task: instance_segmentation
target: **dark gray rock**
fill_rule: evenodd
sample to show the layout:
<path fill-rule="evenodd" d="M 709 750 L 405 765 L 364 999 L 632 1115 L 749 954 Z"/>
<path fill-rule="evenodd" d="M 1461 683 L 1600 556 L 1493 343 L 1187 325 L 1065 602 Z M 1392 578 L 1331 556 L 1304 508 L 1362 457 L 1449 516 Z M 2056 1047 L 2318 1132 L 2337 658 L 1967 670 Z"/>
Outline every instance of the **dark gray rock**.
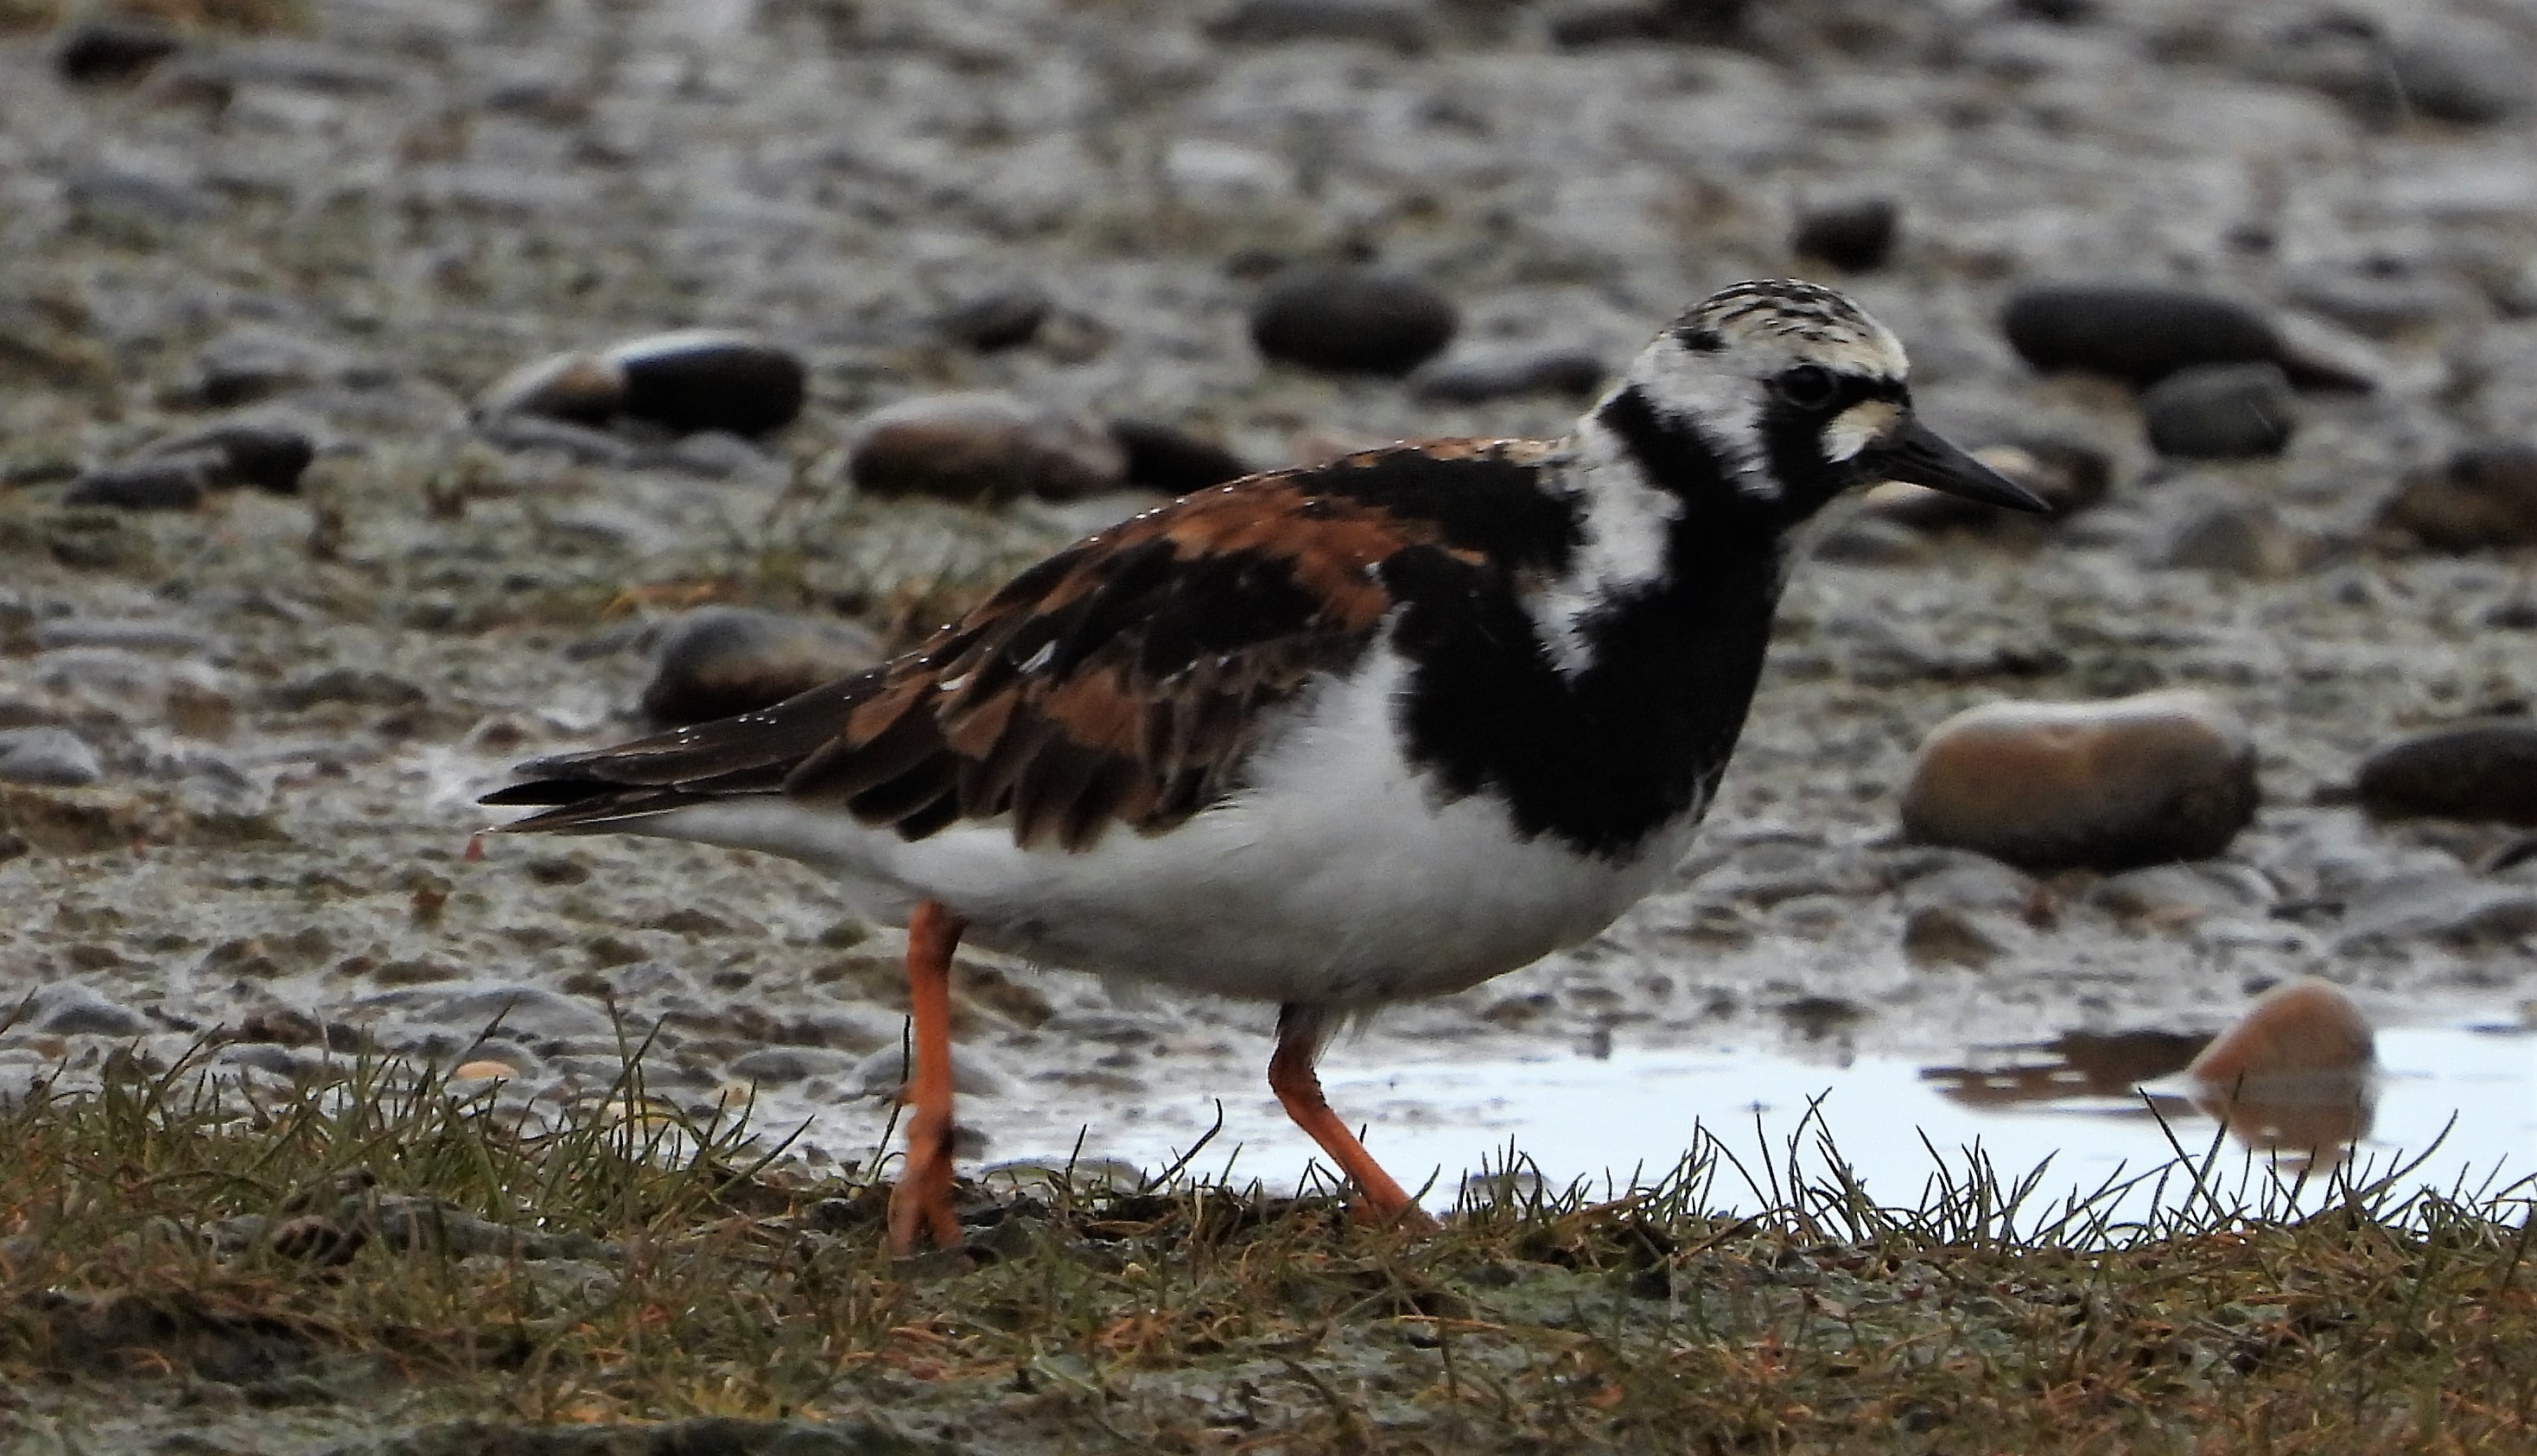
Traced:
<path fill-rule="evenodd" d="M 2381 510 L 2381 524 L 2406 533 L 2433 550 L 2456 552 L 2537 546 L 2537 442 L 2494 439 L 2463 446 L 2437 468 L 2414 473 Z"/>
<path fill-rule="evenodd" d="M 211 485 L 251 487 L 280 495 L 296 495 L 300 477 L 315 457 L 315 442 L 304 427 L 274 417 L 249 417 L 210 422 L 155 441 L 141 450 L 139 459 L 180 459 L 207 454 L 211 463 Z"/>
<path fill-rule="evenodd" d="M 1459 312 L 1450 299 L 1415 275 L 1377 266 L 1331 267 L 1309 266 L 1287 270 L 1269 283 L 1251 315 L 1251 333 L 1256 346 L 1268 358 L 1327 372 L 1404 375 L 1446 349 L 1459 325 Z"/>
<path fill-rule="evenodd" d="M 711 605 L 684 614 L 662 629 L 654 674 L 642 693 L 641 705 L 646 713 L 668 723 L 696 723 L 753 710 L 878 664 L 883 655 L 878 638 L 851 624 L 784 617 L 769 612 Z"/>
<path fill-rule="evenodd" d="M 1255 467 L 1225 446 L 1163 423 L 1134 419 L 1111 420 L 1109 430 L 1126 454 L 1124 483 L 1130 487 L 1181 495 L 1255 474 Z"/>
<path fill-rule="evenodd" d="M 2164 455 L 2196 458 L 2235 458 L 2278 454 L 2287 444 L 2297 425 L 2297 404 L 2288 378 L 2276 364 L 2196 364 L 2169 375 L 2143 393 L 2141 407 L 2152 445 Z"/>
<path fill-rule="evenodd" d="M 1054 308 L 1054 299 L 1046 289 L 1034 282 L 1021 281 L 995 288 L 955 304 L 941 316 L 938 325 L 943 335 L 957 343 L 984 353 L 1028 345 L 1038 334 Z"/>
<path fill-rule="evenodd" d="M 1969 849 L 2038 873 L 2079 866 L 2109 871 L 2218 854 L 2250 822 L 2259 801 L 2252 737 L 2239 714 L 2209 695 L 2185 690 L 2095 702 L 1997 701 L 1957 714 L 1933 730 L 1917 755 L 1900 802 L 1904 833 L 1915 842 Z"/>
<path fill-rule="evenodd" d="M 77 86 L 133 82 L 183 47 L 182 37 L 169 28 L 146 19 L 92 15 L 67 26 L 54 51 L 54 68 L 64 80 Z"/>
<path fill-rule="evenodd" d="M 77 982 L 56 982 L 35 989 L 28 1005 L 23 1025 L 33 1029 L 61 1035 L 94 1034 L 121 1037 L 139 1035 L 149 1027 L 144 1017 L 112 1001 L 95 989 Z"/>
<path fill-rule="evenodd" d="M 60 727 L 38 726 L 0 730 L 0 782 L 62 787 L 78 787 L 96 783 L 102 775 L 102 767 L 94 750 L 73 732 Z"/>
<path fill-rule="evenodd" d="M 2066 370 L 2104 374 L 2145 386 L 2188 365 L 2272 361 L 2281 349 L 2278 333 L 2268 319 L 2244 303 L 2194 291 L 2150 284 L 2093 282 L 2037 284 L 2017 291 L 2004 309 L 2001 324 L 2012 347 L 2032 365 L 2047 372 Z"/>
<path fill-rule="evenodd" d="M 862 425 L 849 466 L 856 486 L 879 496 L 927 496 L 973 503 L 997 503 L 1027 495 L 1057 500 L 1073 499 L 1117 489 L 1129 465 L 1129 453 L 1108 428 L 1078 418 L 1036 408 L 1007 394 L 972 393 L 917 397 L 876 412 Z"/>
<path fill-rule="evenodd" d="M 100 162 L 75 167 L 65 179 L 65 196 L 89 222 L 110 227 L 138 225 L 145 232 L 206 220 L 223 211 L 219 199 L 190 175 L 169 170 Z"/>
<path fill-rule="evenodd" d="M 797 418 L 807 397 L 807 367 L 796 355 L 748 333 L 715 330 L 688 330 L 638 339 L 615 346 L 598 357 L 601 364 L 620 370 L 625 384 L 621 413 L 681 432 L 717 430 L 744 435 L 763 434 L 784 427 Z"/>
<path fill-rule="evenodd" d="M 138 459 L 101 467 L 85 474 L 66 491 L 63 503 L 76 506 L 101 506 L 127 510 L 180 510 L 198 507 L 218 482 L 220 459 L 207 451 L 183 455 Z"/>
<path fill-rule="evenodd" d="M 2380 747 L 2366 755 L 2359 767 L 2356 786 L 2362 806 L 2379 818 L 2430 817 L 2537 826 L 2537 721 L 2499 719 L 2429 730 Z"/>
<path fill-rule="evenodd" d="M 1583 399 L 1598 390 L 1610 372 L 1602 360 L 1589 351 L 1555 347 L 1500 350 L 1442 359 L 1421 368 L 1409 379 L 1409 389 L 1416 398 L 1443 403 L 1468 403 L 1533 394 L 1554 394 Z"/>
<path fill-rule="evenodd" d="M 1558 45 L 1574 47 L 1613 43 L 1660 41 L 1715 45 L 1738 38 L 1743 30 L 1751 0 L 1584 0 L 1554 9 L 1547 21 L 1548 35 Z"/>
<path fill-rule="evenodd" d="M 1819 259 L 1847 272 L 1868 271 L 1881 266 L 1889 258 L 1901 232 L 1901 204 L 1889 195 L 1873 194 L 1809 203 L 1799 211 L 1790 240 L 1792 250 L 1801 258 Z"/>
<path fill-rule="evenodd" d="M 2387 105 L 2397 112 L 2469 125 L 2484 125 L 2504 121 L 2528 109 L 2537 93 L 2530 74 L 2537 57 L 2517 35 L 2499 26 L 2449 15 L 2433 21 L 2393 43 L 2386 53 L 2383 75 Z"/>

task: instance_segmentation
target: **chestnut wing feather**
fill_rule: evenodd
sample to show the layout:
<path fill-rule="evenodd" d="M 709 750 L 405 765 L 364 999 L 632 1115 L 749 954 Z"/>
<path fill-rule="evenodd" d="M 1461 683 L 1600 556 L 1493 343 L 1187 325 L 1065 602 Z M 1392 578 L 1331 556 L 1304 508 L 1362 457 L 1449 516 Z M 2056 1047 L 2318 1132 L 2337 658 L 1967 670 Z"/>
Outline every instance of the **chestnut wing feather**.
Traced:
<path fill-rule="evenodd" d="M 1343 668 L 1368 648 L 1393 603 L 1381 567 L 1399 552 L 1441 543 L 1435 521 L 1387 509 L 1368 496 L 1315 492 L 1312 473 L 1262 477 L 1183 499 L 1093 536 L 1045 560 L 909 655 L 757 712 L 530 766 L 547 777 L 495 793 L 486 802 L 552 806 L 513 828 L 587 827 L 732 795 L 778 793 L 841 805 L 865 822 L 919 839 L 954 822 L 1009 816 L 1019 843 L 1085 847 L 1115 824 L 1149 832 L 1179 823 L 1237 789 L 1265 708 L 1299 693 L 1314 675 Z"/>

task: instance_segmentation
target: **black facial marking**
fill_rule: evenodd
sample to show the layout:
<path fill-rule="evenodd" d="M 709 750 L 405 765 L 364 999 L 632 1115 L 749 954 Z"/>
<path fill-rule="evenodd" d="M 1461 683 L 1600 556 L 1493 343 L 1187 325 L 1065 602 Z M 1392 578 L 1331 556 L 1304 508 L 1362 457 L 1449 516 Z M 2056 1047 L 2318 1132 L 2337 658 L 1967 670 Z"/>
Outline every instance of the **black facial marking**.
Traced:
<path fill-rule="evenodd" d="M 1823 430 L 1840 413 L 1864 400 L 1882 400 L 1910 409 L 1908 388 L 1899 380 L 1824 370 L 1830 388 L 1819 403 L 1807 404 L 1785 389 L 1773 389 L 1758 423 L 1770 468 L 1783 487 L 1785 507 L 1792 521 L 1806 519 L 1844 491 L 1862 482 L 1864 474 L 1856 459 L 1832 462 L 1823 456 Z"/>
<path fill-rule="evenodd" d="M 1676 325 L 1670 332 L 1671 337 L 1682 347 L 1694 353 L 1717 353 L 1724 347 L 1724 337 L 1715 329 L 1704 325 L 1686 323 Z"/>
<path fill-rule="evenodd" d="M 1431 549 L 1404 551 L 1385 564 L 1385 583 L 1407 606 L 1393 642 L 1414 666 L 1402 712 L 1411 759 L 1435 773 L 1449 795 L 1491 792 L 1507 802 L 1518 830 L 1529 837 L 1547 834 L 1584 853 L 1621 858 L 1707 798 L 1732 751 L 1760 672 L 1779 584 L 1778 519 L 1739 496 L 1695 435 L 1658 429 L 1643 400 L 1626 391 L 1606 407 L 1606 419 L 1644 461 L 1659 460 L 1688 507 L 1671 532 L 1667 578 L 1644 591 L 1609 603 L 1586 623 L 1588 665 L 1573 675 L 1560 672 L 1507 571 Z"/>
<path fill-rule="evenodd" d="M 1596 420 L 1618 436 L 1639 467 L 1659 487 L 1685 496 L 1718 493 L 1732 494 L 1713 457 L 1692 427 L 1669 425 L 1659 415 L 1641 387 L 1634 384 L 1618 392 L 1596 410 Z"/>

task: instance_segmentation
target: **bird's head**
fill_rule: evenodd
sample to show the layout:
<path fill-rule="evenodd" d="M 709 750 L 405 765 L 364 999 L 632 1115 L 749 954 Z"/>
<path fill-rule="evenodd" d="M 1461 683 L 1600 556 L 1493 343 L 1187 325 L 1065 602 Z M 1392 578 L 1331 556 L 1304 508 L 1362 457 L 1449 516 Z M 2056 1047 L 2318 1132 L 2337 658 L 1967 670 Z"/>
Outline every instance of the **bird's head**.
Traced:
<path fill-rule="evenodd" d="M 1907 382 L 1908 358 L 1893 333 L 1839 292 L 1789 279 L 1737 283 L 1695 305 L 1648 347 L 1594 414 L 1659 481 L 1680 491 L 1723 484 L 1736 498 L 1794 523 L 1810 516 L 1846 489 L 1881 479 L 1902 480 L 1994 505 L 2042 513 L 2046 502 L 1954 446 L 1916 419 Z"/>

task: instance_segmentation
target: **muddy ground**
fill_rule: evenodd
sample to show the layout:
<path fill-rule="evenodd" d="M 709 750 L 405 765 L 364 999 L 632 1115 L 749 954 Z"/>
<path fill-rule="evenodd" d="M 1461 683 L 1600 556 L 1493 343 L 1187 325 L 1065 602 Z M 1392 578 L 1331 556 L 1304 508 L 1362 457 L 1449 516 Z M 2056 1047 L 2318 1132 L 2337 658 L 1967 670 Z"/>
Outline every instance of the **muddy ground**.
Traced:
<path fill-rule="evenodd" d="M 2038 531 L 1884 537 L 1804 571 L 1789 596 L 1767 688 L 1703 844 L 1675 883 L 1595 942 L 1458 997 L 1393 1012 L 1333 1064 L 1670 1045 L 1930 1056 L 2082 1029 L 2208 1030 L 2282 977 L 2324 974 L 2390 1022 L 2515 1021 L 2537 983 L 2528 917 L 2495 916 L 2475 869 L 2504 829 L 2372 823 L 2345 802 L 2357 756 L 2400 731 L 2537 702 L 2537 585 L 2528 556 L 2393 550 L 2371 527 L 2399 479 L 2466 439 L 2526 434 L 2537 403 L 2537 183 L 2525 111 L 2474 124 L 2388 102 L 2352 16 L 2537 54 L 2527 7 L 2049 5 L 1758 5 L 1731 42 L 1558 43 L 1551 7 L 1485 2 L 1286 8 L 1379 23 L 1376 39 L 1244 38 L 1202 8 L 1128 0 L 317 3 L 281 33 L 206 33 L 135 85 L 69 88 L 41 29 L 0 40 L 0 721 L 69 727 L 102 762 L 93 787 L 1 787 L 0 998 L 37 992 L 51 1024 L 0 1031 L 0 1089 L 138 1039 L 161 1056 L 217 1029 L 241 1075 L 283 1079 L 362 1050 L 501 1063 L 523 1106 L 603 1092 L 624 1034 L 654 1036 L 654 1089 L 695 1108 L 754 1093 L 777 1121 L 813 1115 L 812 1158 L 861 1158 L 885 1124 L 900 1036 L 895 931 L 855 922 L 812 873 L 753 855 L 656 843 L 488 839 L 472 800 L 517 761 L 635 732 L 645 625 L 701 599 L 853 617 L 900 641 L 1020 563 L 1140 500 L 979 509 L 858 498 L 843 466 L 859 419 L 920 392 L 998 387 L 1060 408 L 1170 421 L 1267 465 L 1397 436 L 1557 432 L 1578 406 L 1553 394 L 1458 406 L 1264 364 L 1244 327 L 1262 280 L 1280 261 L 1372 255 L 1429 277 L 1464 309 L 1460 348 L 1577 346 L 1616 364 L 1684 303 L 1733 279 L 1802 269 L 1848 286 L 1910 343 L 1924 413 L 1968 443 L 2040 432 L 2110 456 L 2109 501 Z M 2260 746 L 2263 809 L 2223 859 L 2191 868 L 2051 879 L 1896 842 L 1894 793 L 1920 735 L 1956 708 L 2002 696 L 2077 697 L 2205 687 L 2245 714 Z M 1260 1100 L 1268 1008 L 1110 996 L 1092 979 L 975 959 L 964 986 L 965 1113 L 988 1159 L 1134 1148 L 1140 1119 L 1203 1127 L 1213 1095 Z M 2307 394 L 2287 452 L 2237 464 L 2157 460 L 2126 389 L 2030 372 L 1995 324 L 2016 285 L 2088 276 L 2179 280 L 2255 299 L 2375 390 Z M 760 329 L 810 362 L 810 408 L 772 439 L 577 456 L 477 438 L 466 401 L 544 353 L 695 323 Z M 226 492 L 192 512 L 65 506 L 71 475 L 206 416 L 242 339 L 285 361 L 256 405 L 311 423 L 325 444 L 298 496 Z M 1798 209 L 1865 189 L 1902 201 L 1904 238 L 1887 266 L 1847 278 L 1789 252 Z M 1038 344 L 983 354 L 941 337 L 943 309 L 1020 281 L 1056 299 Z M 1925 903 L 1962 907 L 1996 944 L 1985 964 L 1915 963 L 1901 926 Z M 2254 547 L 2176 567 L 2178 533 L 2217 513 Z"/>

